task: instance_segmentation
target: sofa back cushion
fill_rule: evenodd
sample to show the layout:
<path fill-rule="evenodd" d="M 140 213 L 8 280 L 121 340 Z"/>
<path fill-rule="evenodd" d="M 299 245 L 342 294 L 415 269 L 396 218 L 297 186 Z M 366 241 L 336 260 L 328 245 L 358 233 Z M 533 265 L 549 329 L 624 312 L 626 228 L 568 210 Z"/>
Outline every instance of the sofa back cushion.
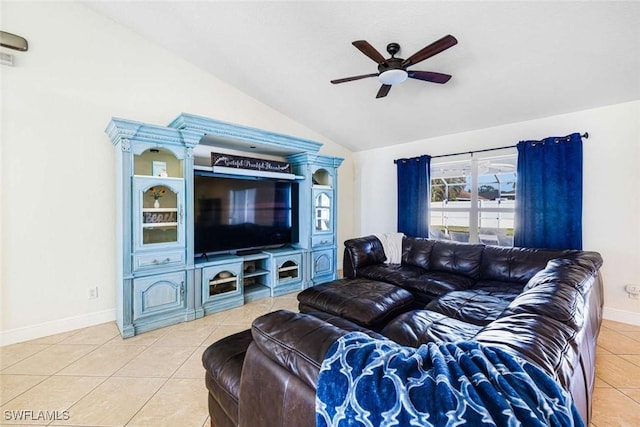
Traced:
<path fill-rule="evenodd" d="M 444 241 L 436 241 L 433 246 L 431 253 L 430 266 L 430 270 L 449 272 L 464 275 L 477 280 L 480 276 L 480 269 L 484 246 L 480 244 L 473 244 Z"/>
<path fill-rule="evenodd" d="M 344 276 L 348 278 L 355 278 L 357 274 L 357 269 L 372 265 L 384 263 L 387 259 L 381 242 L 376 236 L 368 236 L 358 238 L 350 239 L 345 241 L 344 262 L 343 261 Z"/>
<path fill-rule="evenodd" d="M 586 268 L 567 259 L 559 258 L 550 261 L 545 268 L 534 275 L 524 288 L 525 291 L 550 283 L 559 283 L 571 287 L 579 292 L 584 296 L 590 291 L 595 281 L 595 273 L 591 273 L 591 269 Z"/>
<path fill-rule="evenodd" d="M 473 339 L 488 346 L 494 346 L 515 352 L 530 361 L 536 364 L 548 373 L 558 379 L 563 387 L 568 388 L 569 380 L 573 375 L 574 370 L 579 368 L 578 344 L 575 340 L 576 332 L 574 328 L 562 322 L 546 316 L 530 312 L 513 313 L 499 318 L 486 326 L 475 335 Z"/>
<path fill-rule="evenodd" d="M 424 238 L 408 237 L 404 237 L 403 242 L 402 264 L 420 267 L 428 271 L 430 267 L 430 260 L 433 247 L 435 243 L 435 240 Z"/>
<path fill-rule="evenodd" d="M 493 246 L 487 246 L 484 251 L 480 271 L 480 276 L 482 280 L 489 280 L 520 283 L 525 284 L 538 272 L 544 269 L 549 260 L 562 256 L 567 252 L 564 251 L 523 248 L 512 248 Z"/>
<path fill-rule="evenodd" d="M 526 313 L 533 313 L 554 319 L 572 328 L 577 332 L 582 328 L 585 320 L 585 315 L 584 311 L 586 305 L 582 293 L 577 289 L 569 285 L 559 282 L 547 282 L 526 290 L 519 295 L 512 301 L 503 315 L 507 316 L 511 314 Z"/>

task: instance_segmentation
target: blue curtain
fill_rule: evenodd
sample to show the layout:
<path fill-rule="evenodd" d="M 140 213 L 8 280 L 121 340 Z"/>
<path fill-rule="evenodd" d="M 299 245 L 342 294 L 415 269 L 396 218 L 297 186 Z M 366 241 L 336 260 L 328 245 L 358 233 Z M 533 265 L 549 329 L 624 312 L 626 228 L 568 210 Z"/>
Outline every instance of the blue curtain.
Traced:
<path fill-rule="evenodd" d="M 520 141 L 517 146 L 518 153 L 514 245 L 521 247 L 564 249 L 582 249 L 582 196 L 583 152 L 581 134 L 575 133 L 565 137 L 552 137 L 539 141 Z"/>
<path fill-rule="evenodd" d="M 397 185 L 398 203 L 397 207 L 398 219 L 398 232 L 401 232 L 408 236 L 417 237 L 429 237 L 429 231 L 430 179 L 430 164 L 431 156 L 424 155 L 419 157 L 407 159 L 400 159 L 396 160 L 397 170 Z"/>

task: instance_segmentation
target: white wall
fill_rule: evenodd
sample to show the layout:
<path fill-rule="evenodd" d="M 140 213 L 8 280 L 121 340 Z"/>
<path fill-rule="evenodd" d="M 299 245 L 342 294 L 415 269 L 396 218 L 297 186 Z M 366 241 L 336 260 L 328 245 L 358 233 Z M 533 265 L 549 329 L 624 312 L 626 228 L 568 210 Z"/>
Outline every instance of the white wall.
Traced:
<path fill-rule="evenodd" d="M 603 274 L 605 286 L 605 316 L 612 319 L 640 324 L 640 300 L 630 300 L 623 288 L 626 283 L 640 284 L 640 148 L 640 101 L 627 103 L 491 128 L 413 142 L 398 146 L 355 153 L 355 194 L 358 198 L 356 206 L 355 232 L 360 235 L 396 230 L 397 220 L 396 209 L 381 209 L 382 206 L 397 206 L 396 171 L 393 159 L 424 154 L 437 155 L 513 145 L 520 140 L 539 139 L 549 136 L 563 136 L 571 133 L 588 131 L 590 136 L 584 145 L 583 243 L 585 249 L 600 252 L 604 259 Z"/>
<path fill-rule="evenodd" d="M 15 57 L 15 67 L 2 66 L 2 128 L 0 229 L 2 270 L 0 342 L 6 344 L 114 319 L 115 295 L 115 203 L 114 150 L 104 130 L 112 116 L 165 125 L 181 112 L 186 112 L 319 141 L 325 144 L 320 152 L 347 158 L 340 169 L 338 235 L 340 241 L 352 236 L 353 166 L 349 151 L 248 96 L 88 8 L 75 2 L 3 2 L 1 29 L 27 37 L 30 47 L 26 53 L 12 51 Z M 91 286 L 99 286 L 99 299 L 88 301 L 86 289 Z"/>

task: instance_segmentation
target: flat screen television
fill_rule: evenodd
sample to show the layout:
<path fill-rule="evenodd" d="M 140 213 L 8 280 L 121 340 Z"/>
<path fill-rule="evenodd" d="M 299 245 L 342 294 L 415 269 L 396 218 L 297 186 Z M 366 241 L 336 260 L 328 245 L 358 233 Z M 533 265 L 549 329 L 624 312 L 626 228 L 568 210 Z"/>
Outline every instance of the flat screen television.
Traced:
<path fill-rule="evenodd" d="M 204 171 L 194 171 L 194 243 L 196 256 L 220 253 L 234 253 L 240 251 L 278 247 L 298 242 L 298 184 L 291 181 L 272 179 L 256 179 L 248 177 L 220 177 Z"/>

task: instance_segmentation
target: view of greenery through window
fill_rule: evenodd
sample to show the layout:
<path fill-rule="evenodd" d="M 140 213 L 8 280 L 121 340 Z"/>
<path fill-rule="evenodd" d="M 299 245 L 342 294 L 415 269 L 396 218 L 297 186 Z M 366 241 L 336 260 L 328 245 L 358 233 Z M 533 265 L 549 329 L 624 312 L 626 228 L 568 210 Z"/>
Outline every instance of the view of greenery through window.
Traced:
<path fill-rule="evenodd" d="M 516 177 L 515 171 L 517 158 L 515 154 L 505 156 L 431 164 L 431 194 L 430 233 L 433 238 L 447 239 L 466 242 L 480 242 L 494 245 L 513 246 L 513 238 Z M 477 202 L 472 205 L 472 199 Z"/>

